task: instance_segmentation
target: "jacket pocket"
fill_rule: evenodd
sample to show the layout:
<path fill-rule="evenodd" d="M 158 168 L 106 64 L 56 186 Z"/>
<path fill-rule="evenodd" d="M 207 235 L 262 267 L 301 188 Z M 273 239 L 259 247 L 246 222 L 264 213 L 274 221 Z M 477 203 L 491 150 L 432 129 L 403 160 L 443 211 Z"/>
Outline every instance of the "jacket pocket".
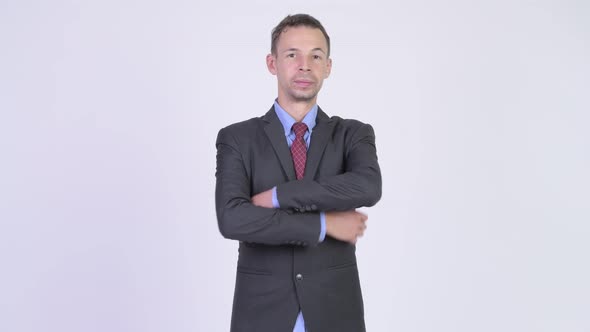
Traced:
<path fill-rule="evenodd" d="M 350 268 L 358 266 L 356 262 L 345 262 L 347 263 L 343 263 L 330 266 L 327 267 L 327 270 L 336 270 Z"/>
<path fill-rule="evenodd" d="M 273 274 L 269 271 L 262 270 L 254 268 L 246 267 L 242 266 L 238 266 L 237 269 L 238 273 L 248 274 L 259 275 L 271 275 Z"/>

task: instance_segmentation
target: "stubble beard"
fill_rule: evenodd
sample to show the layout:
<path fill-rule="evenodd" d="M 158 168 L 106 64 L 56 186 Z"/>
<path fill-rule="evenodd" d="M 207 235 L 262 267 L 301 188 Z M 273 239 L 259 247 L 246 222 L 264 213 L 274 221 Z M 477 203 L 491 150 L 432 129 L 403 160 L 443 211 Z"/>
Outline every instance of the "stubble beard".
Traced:
<path fill-rule="evenodd" d="M 321 86 L 317 86 L 317 89 L 315 86 L 314 88 L 309 90 L 310 91 L 305 91 L 293 89 L 290 92 L 290 96 L 293 101 L 298 102 L 310 102 L 314 100 L 317 96 L 321 88 Z"/>
<path fill-rule="evenodd" d="M 315 91 L 312 92 L 308 93 L 295 93 L 291 94 L 292 101 L 293 100 L 297 102 L 309 102 L 315 99 L 318 93 Z"/>

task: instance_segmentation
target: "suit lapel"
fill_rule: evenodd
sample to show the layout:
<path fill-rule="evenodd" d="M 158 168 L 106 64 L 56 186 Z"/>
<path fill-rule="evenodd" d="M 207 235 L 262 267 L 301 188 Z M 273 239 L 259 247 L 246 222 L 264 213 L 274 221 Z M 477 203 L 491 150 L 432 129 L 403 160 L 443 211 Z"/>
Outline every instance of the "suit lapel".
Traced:
<path fill-rule="evenodd" d="M 296 178 L 293 162 L 290 150 L 287 143 L 283 127 L 279 119 L 276 114 L 273 106 L 262 118 L 266 123 L 264 127 L 265 132 L 269 139 L 286 175 L 287 175 L 289 181 L 295 180 Z"/>
<path fill-rule="evenodd" d="M 312 133 L 310 146 L 307 154 L 307 158 L 304 179 L 313 179 L 316 173 L 324 151 L 334 129 L 334 122 L 318 107 L 318 114 L 316 120 L 316 125 L 313 129 Z"/>
<path fill-rule="evenodd" d="M 308 151 L 304 179 L 313 179 L 316 173 L 324 151 L 334 129 L 334 122 L 318 107 L 318 114 L 316 120 L 316 125 L 313 129 L 310 146 Z M 262 118 L 266 123 L 264 127 L 265 132 L 270 141 L 284 171 L 287 176 L 289 181 L 296 180 L 296 177 L 291 153 L 286 140 L 283 127 L 275 112 L 274 107 L 271 108 Z"/>

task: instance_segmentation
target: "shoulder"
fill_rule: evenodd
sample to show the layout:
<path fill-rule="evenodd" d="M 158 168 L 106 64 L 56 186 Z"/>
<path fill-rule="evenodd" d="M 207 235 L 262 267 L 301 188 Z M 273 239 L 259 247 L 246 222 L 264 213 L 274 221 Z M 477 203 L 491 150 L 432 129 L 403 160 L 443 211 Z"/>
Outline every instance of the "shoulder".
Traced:
<path fill-rule="evenodd" d="M 254 118 L 231 124 L 221 129 L 220 132 L 222 131 L 227 132 L 237 133 L 254 129 L 257 129 L 262 123 L 263 122 L 262 117 L 254 117 Z"/>
<path fill-rule="evenodd" d="M 332 116 L 331 115 L 330 120 L 336 123 L 336 125 L 349 128 L 360 128 L 358 127 L 369 125 L 357 119 L 350 119 L 342 118 L 338 116 Z"/>
<path fill-rule="evenodd" d="M 354 131 L 358 130 L 362 128 L 372 128 L 370 124 L 368 124 L 356 119 L 351 119 L 343 118 L 339 116 L 329 116 L 322 110 L 324 109 L 319 108 L 318 115 L 318 121 L 326 121 L 330 122 L 335 128 L 339 130 Z"/>
<path fill-rule="evenodd" d="M 247 137 L 251 137 L 253 133 L 254 133 L 260 130 L 263 122 L 262 117 L 256 117 L 250 119 L 235 123 L 229 125 L 219 130 L 217 138 L 217 145 L 221 142 L 237 142 Z"/>
<path fill-rule="evenodd" d="M 340 131 L 344 133 L 348 136 L 363 135 L 370 135 L 374 136 L 374 132 L 373 128 L 370 124 L 360 121 L 356 119 L 348 119 L 342 118 L 338 116 L 332 116 L 328 119 L 334 124 L 335 131 Z"/>

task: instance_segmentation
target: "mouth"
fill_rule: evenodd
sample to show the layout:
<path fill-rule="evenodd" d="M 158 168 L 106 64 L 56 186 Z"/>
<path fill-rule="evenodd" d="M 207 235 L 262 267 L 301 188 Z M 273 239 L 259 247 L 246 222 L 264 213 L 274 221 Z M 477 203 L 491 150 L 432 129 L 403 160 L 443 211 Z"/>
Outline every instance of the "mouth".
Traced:
<path fill-rule="evenodd" d="M 295 85 L 301 87 L 308 87 L 314 84 L 314 82 L 310 80 L 302 79 L 297 79 L 295 80 L 294 81 Z"/>

